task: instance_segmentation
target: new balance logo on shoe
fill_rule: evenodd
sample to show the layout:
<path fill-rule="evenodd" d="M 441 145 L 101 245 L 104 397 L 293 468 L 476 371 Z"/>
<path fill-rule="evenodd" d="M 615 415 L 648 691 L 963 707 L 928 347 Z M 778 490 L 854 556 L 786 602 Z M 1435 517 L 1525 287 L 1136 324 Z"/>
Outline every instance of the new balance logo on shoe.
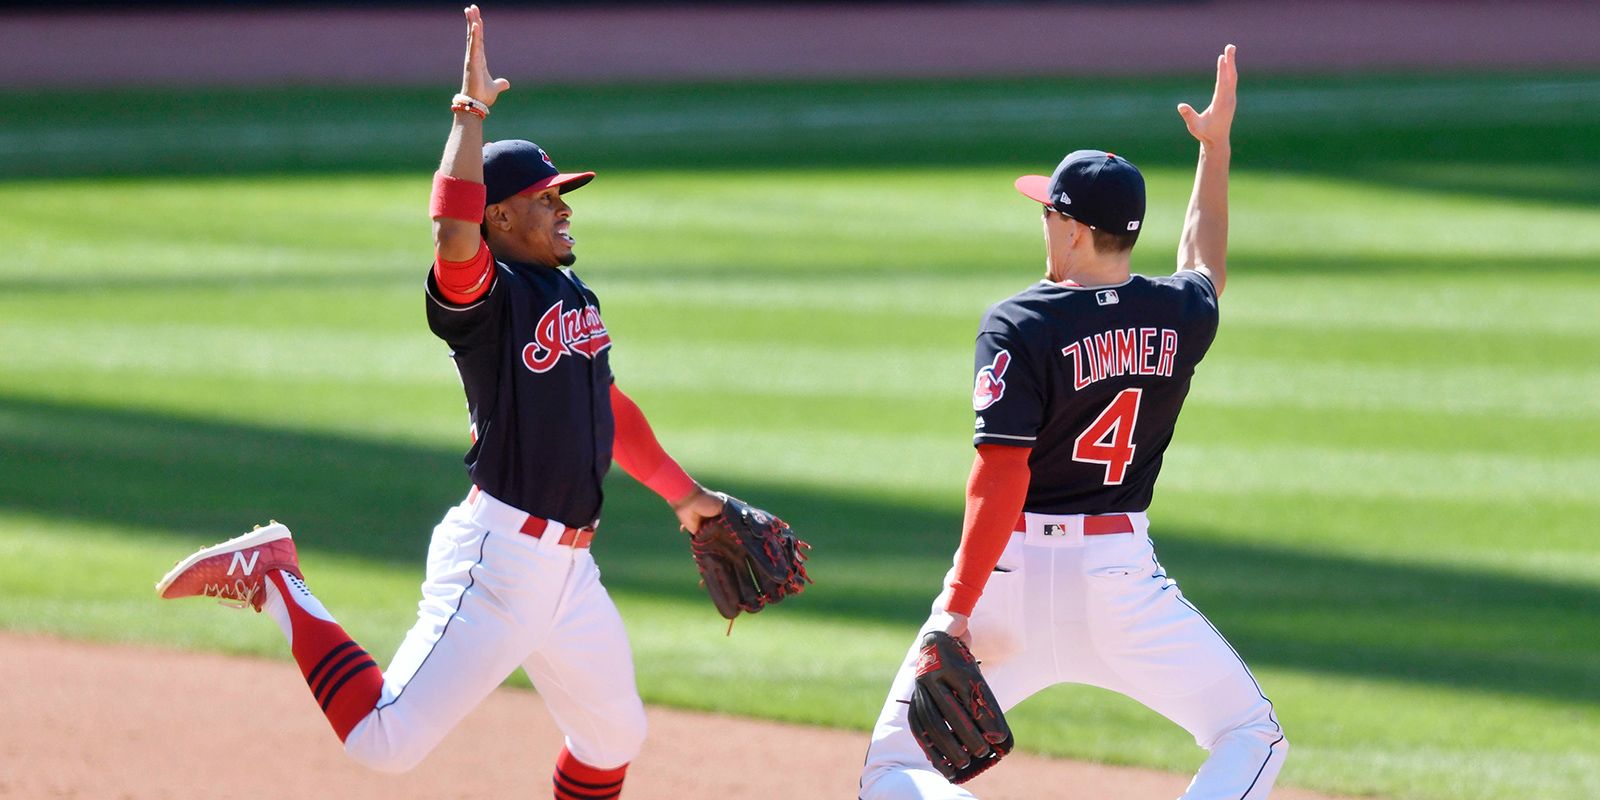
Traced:
<path fill-rule="evenodd" d="M 260 550 L 251 550 L 248 561 L 246 561 L 243 552 L 237 551 L 232 554 L 232 559 L 226 574 L 230 576 L 234 575 L 236 570 L 242 568 L 244 576 L 249 576 L 253 574 L 253 571 L 260 555 Z"/>

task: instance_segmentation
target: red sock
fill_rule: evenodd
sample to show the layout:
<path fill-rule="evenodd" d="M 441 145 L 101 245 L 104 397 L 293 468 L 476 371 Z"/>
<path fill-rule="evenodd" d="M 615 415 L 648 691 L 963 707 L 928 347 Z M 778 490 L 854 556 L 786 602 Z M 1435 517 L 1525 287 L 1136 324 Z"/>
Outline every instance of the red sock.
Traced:
<path fill-rule="evenodd" d="M 373 710 L 381 694 L 383 677 L 375 661 L 337 624 L 297 577 L 280 570 L 274 570 L 267 575 L 284 601 L 292 628 L 291 647 L 293 655 L 312 693 L 340 740 L 344 741 L 352 729 Z"/>
<path fill-rule="evenodd" d="M 619 797 L 627 768 L 626 764 L 610 769 L 598 769 L 580 761 L 564 746 L 557 761 L 553 779 L 555 800 L 612 800 Z"/>

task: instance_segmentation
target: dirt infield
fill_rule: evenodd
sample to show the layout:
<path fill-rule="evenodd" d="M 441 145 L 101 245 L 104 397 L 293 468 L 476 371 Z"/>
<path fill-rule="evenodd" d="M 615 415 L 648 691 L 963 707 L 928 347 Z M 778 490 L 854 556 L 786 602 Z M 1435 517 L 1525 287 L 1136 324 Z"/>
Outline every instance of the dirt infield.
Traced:
<path fill-rule="evenodd" d="M 1226 41 L 1240 45 L 1243 68 L 1259 73 L 1373 69 L 1592 68 L 1600 65 L 1600 4 L 1581 0 L 1530 0 L 1513 5 L 1488 0 L 1330 1 L 1232 0 L 1118 6 L 978 3 L 923 6 L 692 7 L 673 9 L 499 9 L 486 0 L 490 64 L 515 84 L 664 80 L 1103 74 L 1203 72 Z M 460 68 L 462 36 L 457 11 L 443 3 L 439 9 L 0 14 L 0 87 L 335 83 L 450 84 Z"/>
<path fill-rule="evenodd" d="M 415 771 L 397 776 L 369 772 L 346 759 L 291 663 L 78 642 L 0 632 L 0 798 L 100 798 L 337 797 L 346 800 L 549 797 L 549 771 L 562 741 L 535 693 L 503 688 L 484 703 Z M 627 797 L 653 800 L 710 797 L 743 797 L 786 800 L 853 797 L 865 742 L 862 734 L 652 708 L 650 741 L 629 772 Z M 1183 791 L 1188 777 L 1143 770 L 1099 766 L 1018 754 L 971 785 L 986 800 L 1072 796 L 1087 798 L 1173 798 Z M 1328 795 L 1280 789 L 1277 800 L 1334 800 Z"/>

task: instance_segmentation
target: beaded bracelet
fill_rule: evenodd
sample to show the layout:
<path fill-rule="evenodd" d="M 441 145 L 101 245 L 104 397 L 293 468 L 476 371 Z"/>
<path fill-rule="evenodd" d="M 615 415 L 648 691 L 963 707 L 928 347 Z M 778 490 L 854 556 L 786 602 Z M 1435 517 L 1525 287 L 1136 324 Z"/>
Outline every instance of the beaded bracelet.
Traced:
<path fill-rule="evenodd" d="M 452 98 L 451 105 L 452 111 L 466 112 L 472 114 L 480 119 L 485 119 L 489 113 L 489 105 L 463 93 L 458 93 Z"/>

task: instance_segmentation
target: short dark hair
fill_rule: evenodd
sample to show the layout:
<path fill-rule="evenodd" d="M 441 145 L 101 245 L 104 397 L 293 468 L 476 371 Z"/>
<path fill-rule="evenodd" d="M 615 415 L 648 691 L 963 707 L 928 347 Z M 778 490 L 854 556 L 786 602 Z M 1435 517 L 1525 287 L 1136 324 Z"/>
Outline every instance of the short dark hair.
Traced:
<path fill-rule="evenodd" d="M 1092 234 L 1092 242 L 1096 253 L 1111 254 L 1129 252 L 1134 247 L 1139 235 L 1139 230 L 1124 232 L 1109 231 L 1089 226 Z M 1043 206 L 1043 212 L 1046 217 L 1055 212 L 1068 219 L 1073 218 L 1049 206 Z M 1074 219 L 1082 224 L 1088 224 Z"/>
<path fill-rule="evenodd" d="M 1104 230 L 1095 227 L 1092 231 L 1092 239 L 1095 250 L 1099 253 L 1108 254 L 1113 254 L 1131 251 L 1140 235 L 1138 230 L 1123 232 Z"/>

